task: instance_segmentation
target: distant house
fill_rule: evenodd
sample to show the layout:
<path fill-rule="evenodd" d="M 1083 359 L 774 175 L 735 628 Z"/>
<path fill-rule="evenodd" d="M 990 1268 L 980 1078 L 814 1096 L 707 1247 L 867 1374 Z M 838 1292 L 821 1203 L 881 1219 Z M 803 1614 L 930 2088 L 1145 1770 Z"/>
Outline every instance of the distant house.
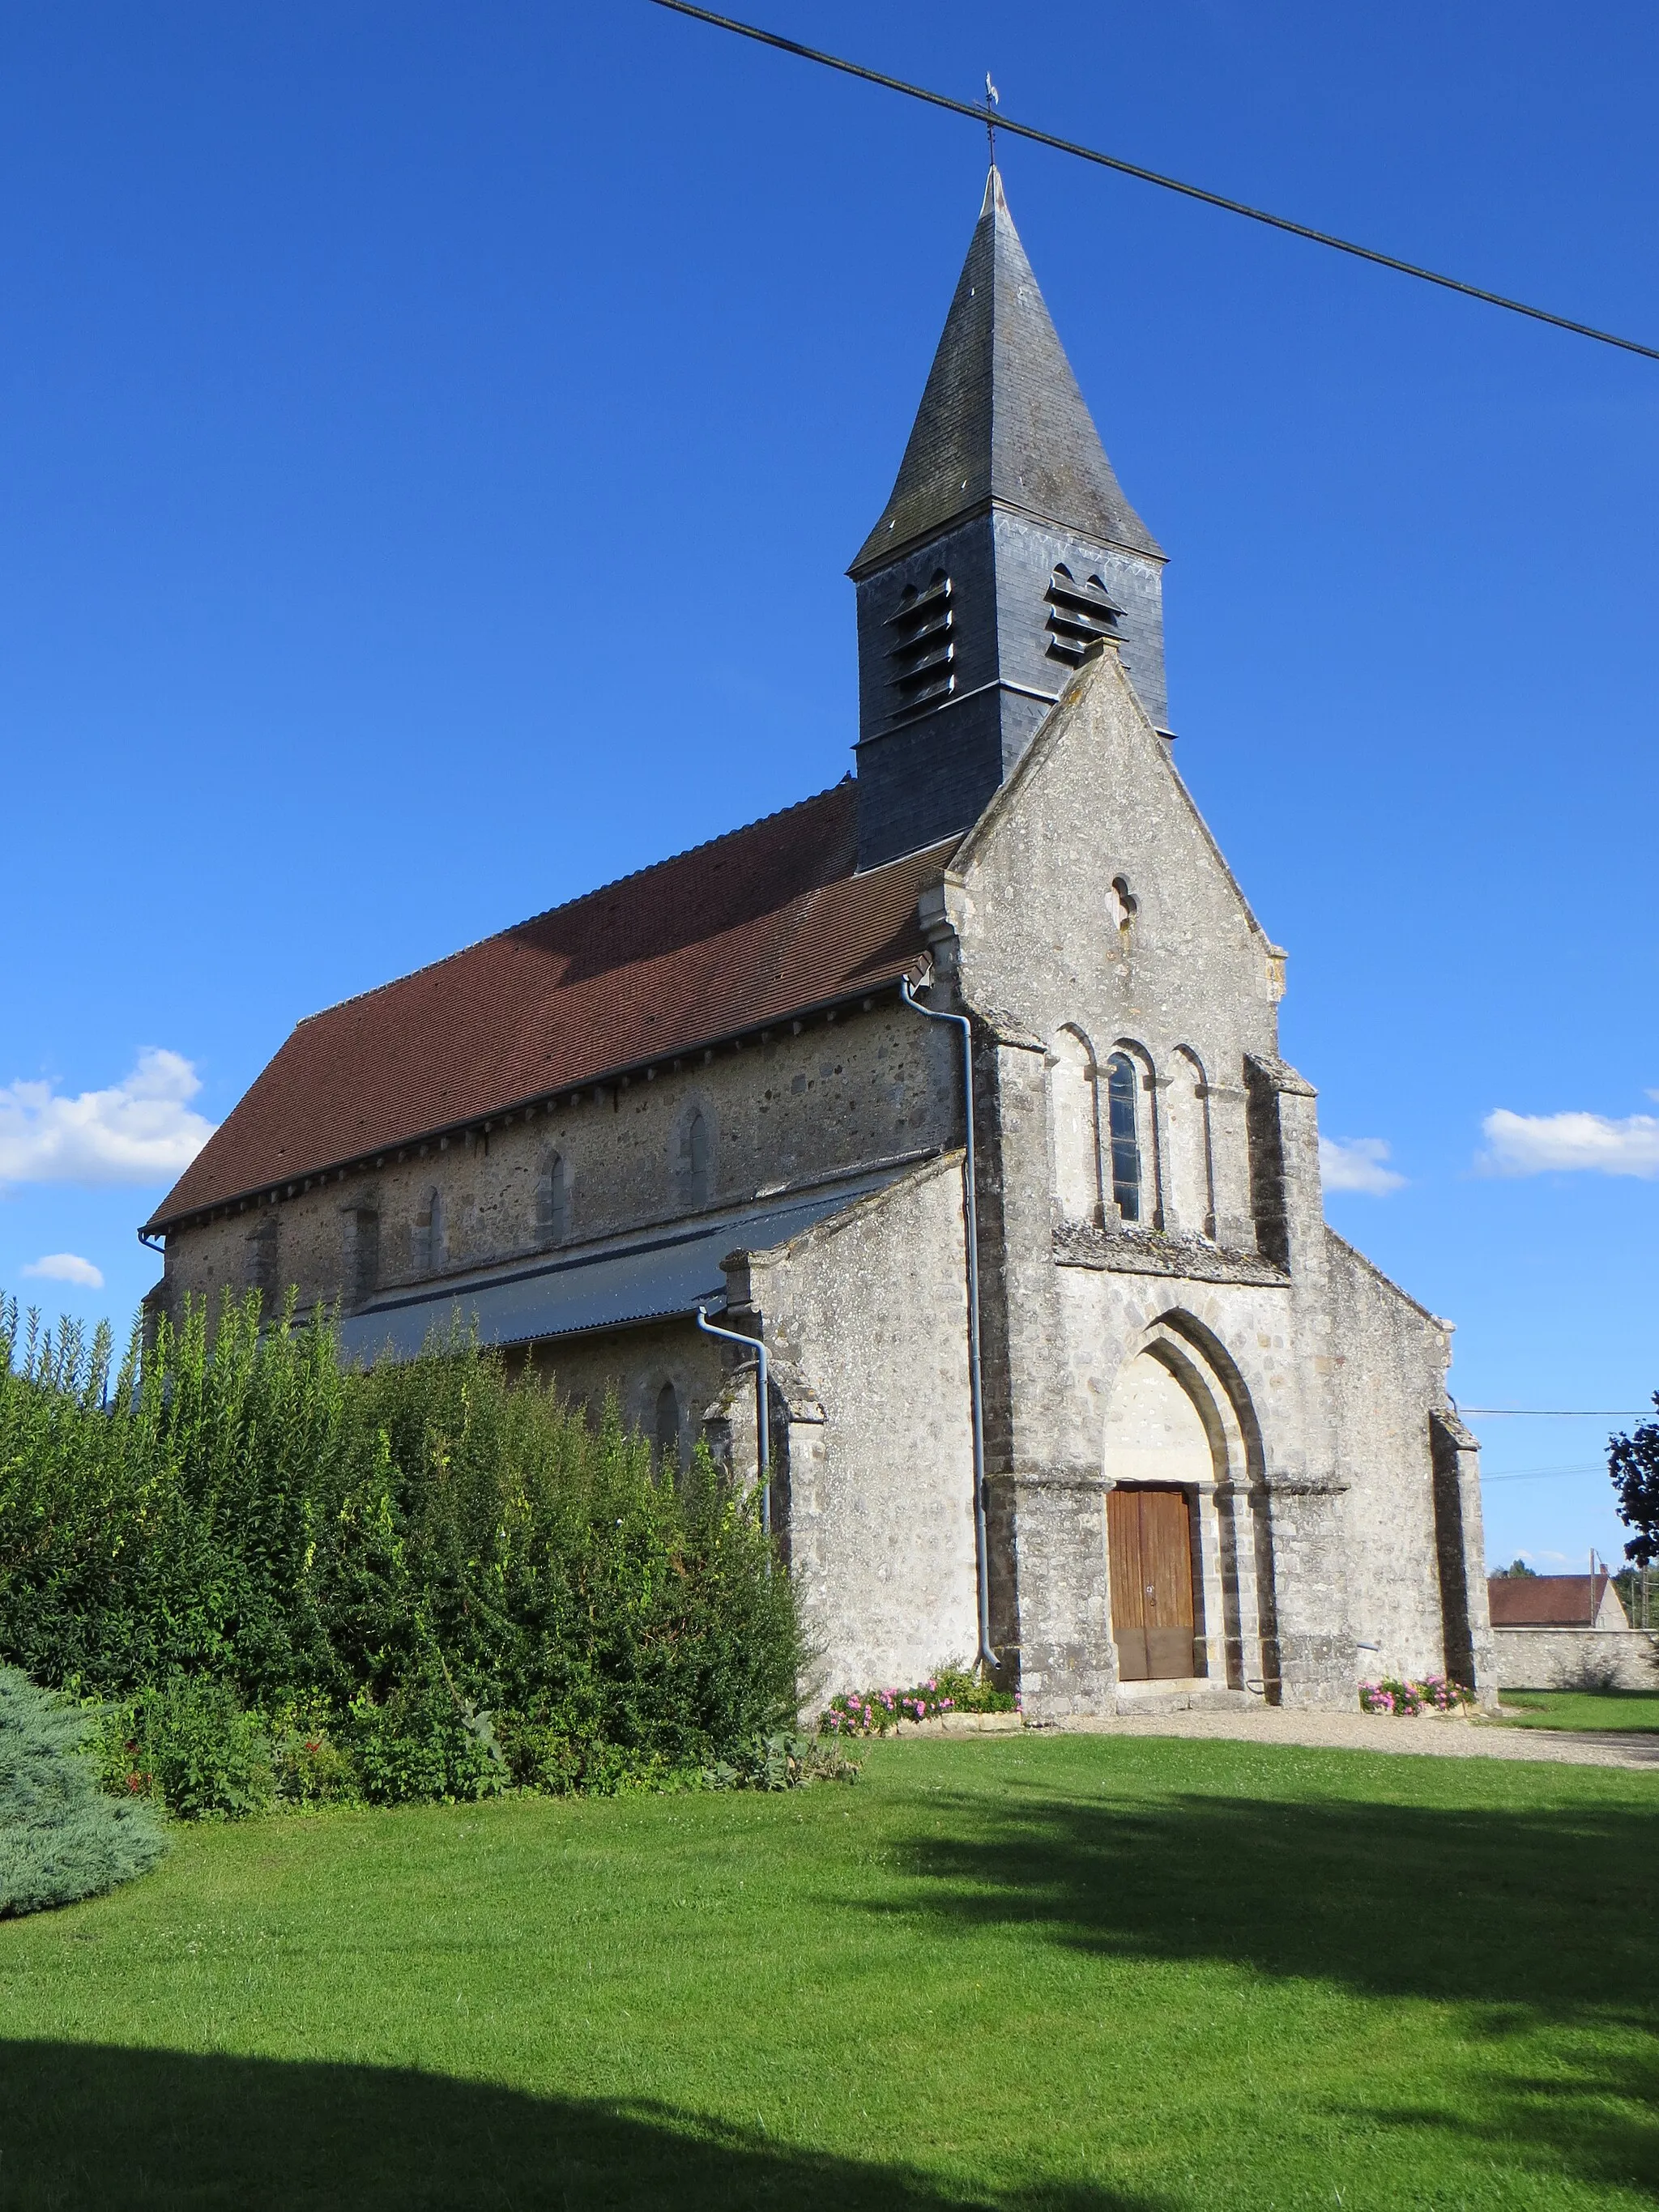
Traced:
<path fill-rule="evenodd" d="M 1659 1688 L 1659 1638 L 1631 1627 L 1610 1573 L 1602 1569 L 1592 1576 L 1494 1576 L 1488 1578 L 1488 1600 L 1500 1688 Z"/>
<path fill-rule="evenodd" d="M 1592 1576 L 1494 1576 L 1488 1579 L 1489 1608 L 1492 1628 L 1624 1631 L 1631 1626 L 1609 1571 L 1603 1569 Z"/>

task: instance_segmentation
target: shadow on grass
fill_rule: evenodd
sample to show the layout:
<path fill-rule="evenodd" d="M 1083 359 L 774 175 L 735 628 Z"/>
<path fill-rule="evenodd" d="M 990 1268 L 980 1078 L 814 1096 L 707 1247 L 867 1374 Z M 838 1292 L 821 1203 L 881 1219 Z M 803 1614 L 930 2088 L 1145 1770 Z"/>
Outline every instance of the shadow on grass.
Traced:
<path fill-rule="evenodd" d="M 789 2207 L 793 2212 L 884 2208 L 884 2212 L 1152 2212 L 1146 2200 L 1065 2185 L 1029 2195 L 956 2194 L 915 2171 L 801 2150 L 662 2106 L 539 2098 L 494 2085 L 404 2070 L 38 2042 L 0 2044 L 0 2202 L 11 2212 L 109 2204 L 149 2211 L 225 2207 L 241 2212 L 313 2212 L 347 2206 L 357 2212 L 501 2212 L 606 2207 Z"/>
<path fill-rule="evenodd" d="M 1480 2113 L 1403 2102 L 1370 2109 L 1369 2118 L 1379 2129 L 1433 2131 L 1443 2142 L 1453 2137 L 1489 2170 L 1519 2165 L 1582 2185 L 1627 2190 L 1650 2199 L 1659 2184 L 1659 2087 L 1656 2087 L 1655 2054 L 1650 2049 L 1553 2054 L 1548 2071 L 1487 2068 L 1479 2080 Z"/>
<path fill-rule="evenodd" d="M 1602 1733 L 1640 1738 L 1659 1738 L 1659 1689 L 1633 1690 L 1609 1688 L 1591 1691 L 1508 1689 L 1501 1693 L 1505 1720 L 1512 1726 L 1578 1733 Z M 1650 1756 L 1659 1762 L 1659 1741 L 1650 1746 Z M 1649 1745 L 1632 1745 L 1632 1751 L 1649 1754 Z"/>
<path fill-rule="evenodd" d="M 1659 2179 L 1659 1922 L 1652 1896 L 1659 1811 L 1626 1805 L 1537 1809 L 1441 1808 L 1328 1799 L 1262 1801 L 1192 1794 L 1154 1802 L 1026 1801 L 988 1824 L 984 1800 L 963 1801 L 952 1832 L 913 1839 L 923 1911 L 960 1925 L 1032 1925 L 1066 1945 L 1129 1960 L 1231 1963 L 1275 1979 L 1325 1981 L 1360 1995 L 1457 2004 L 1478 2118 L 1376 2105 L 1382 2125 L 1427 2124 L 1505 2146 L 1526 2163 L 1594 2181 L 1651 2185 Z M 1528 2079 L 1538 2045 L 1504 2063 L 1504 2046 L 1540 2027 L 1551 2032 L 1548 2078 Z"/>

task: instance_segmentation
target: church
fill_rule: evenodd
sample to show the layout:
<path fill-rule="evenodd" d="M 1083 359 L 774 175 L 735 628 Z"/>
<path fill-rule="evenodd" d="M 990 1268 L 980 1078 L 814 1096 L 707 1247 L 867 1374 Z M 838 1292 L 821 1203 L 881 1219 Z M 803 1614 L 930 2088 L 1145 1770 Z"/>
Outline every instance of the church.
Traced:
<path fill-rule="evenodd" d="M 855 775 L 795 805 L 567 903 L 300 1024 L 145 1226 L 166 1253 L 153 1307 L 249 1290 L 339 1304 L 347 1347 L 364 1358 L 408 1356 L 457 1317 L 592 1408 L 613 1390 L 670 1469 L 703 1440 L 759 1498 L 821 1656 L 815 1692 L 914 1681 L 948 1661 L 994 1664 L 1034 1722 L 1183 1704 L 1354 1707 L 1363 1678 L 1443 1673 L 1487 1697 L 1494 1678 L 1475 1445 L 1447 1395 L 1451 1333 L 1324 1223 L 1315 1091 L 1277 1049 L 1286 954 L 1265 934 L 1176 769 L 1165 699 L 1161 549 L 1121 489 L 1039 290 L 994 168 L 891 495 L 853 562 L 860 671 Z"/>

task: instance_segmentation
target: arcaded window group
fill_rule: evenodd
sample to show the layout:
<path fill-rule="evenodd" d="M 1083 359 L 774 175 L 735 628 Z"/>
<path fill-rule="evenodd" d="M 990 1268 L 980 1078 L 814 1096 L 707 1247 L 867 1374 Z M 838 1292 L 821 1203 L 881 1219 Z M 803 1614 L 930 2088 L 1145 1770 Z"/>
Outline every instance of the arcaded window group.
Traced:
<path fill-rule="evenodd" d="M 1054 1040 L 1050 1070 L 1054 1194 L 1057 1214 L 1065 1222 L 1102 1227 L 1127 1226 L 1214 1236 L 1214 1207 L 1208 1086 L 1199 1055 L 1188 1046 L 1176 1048 L 1160 1071 L 1147 1048 L 1137 1040 L 1116 1039 L 1102 1054 L 1082 1027 L 1067 1024 Z"/>

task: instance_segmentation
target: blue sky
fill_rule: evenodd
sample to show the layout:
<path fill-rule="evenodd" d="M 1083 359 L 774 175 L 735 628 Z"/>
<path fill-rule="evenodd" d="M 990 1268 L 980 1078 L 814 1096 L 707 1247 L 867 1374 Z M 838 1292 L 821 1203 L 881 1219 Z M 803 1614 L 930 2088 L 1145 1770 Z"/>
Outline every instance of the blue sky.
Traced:
<path fill-rule="evenodd" d="M 593 884 L 829 784 L 851 763 L 855 650 L 847 562 L 885 498 L 979 202 L 984 139 L 970 126 L 673 19 L 647 4 L 88 5 L 8 13 L 0 37 L 0 717 L 10 957 L 0 978 L 0 1284 L 52 1309 L 127 1314 L 155 1273 L 134 1236 L 198 1117 L 218 1121 L 298 1018 Z M 1454 1388 L 1471 1405 L 1638 1407 L 1659 1383 L 1659 1048 L 1655 868 L 1659 367 L 1485 310 L 1029 147 L 1004 143 L 1010 204 L 1126 489 L 1166 548 L 1170 695 L 1179 763 L 1268 929 L 1291 951 L 1284 1049 L 1321 1088 L 1323 1127 L 1381 1191 L 1332 1189 L 1329 1218 L 1428 1305 L 1458 1322 Z M 1213 0 L 1066 15 L 988 5 L 755 4 L 760 21 L 971 99 L 991 68 L 1012 115 L 1659 343 L 1658 15 L 1649 6 L 1262 7 Z M 1598 1453 L 1610 1422 L 1485 1420 L 1489 1554 L 1568 1562 L 1620 1547 Z M 25 1275 L 49 1255 L 76 1255 L 103 1286 Z"/>

